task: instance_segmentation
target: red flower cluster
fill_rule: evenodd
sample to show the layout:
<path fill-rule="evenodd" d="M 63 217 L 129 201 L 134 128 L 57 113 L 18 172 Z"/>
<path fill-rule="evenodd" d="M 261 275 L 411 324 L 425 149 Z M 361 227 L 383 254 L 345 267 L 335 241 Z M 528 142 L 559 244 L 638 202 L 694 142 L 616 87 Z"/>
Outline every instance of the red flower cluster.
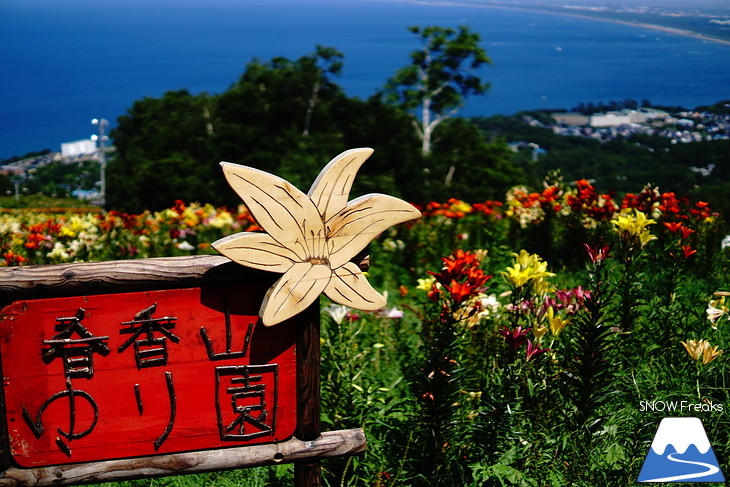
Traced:
<path fill-rule="evenodd" d="M 659 206 L 659 210 L 661 211 L 664 218 L 668 220 L 675 219 L 687 219 L 687 214 L 682 211 L 682 207 L 688 207 L 689 202 L 687 197 L 677 198 L 676 194 L 672 192 L 667 192 L 662 194 Z"/>
<path fill-rule="evenodd" d="M 695 204 L 695 206 L 690 210 L 690 214 L 698 220 L 704 220 L 711 217 L 714 213 L 710 210 L 708 202 L 700 201 Z"/>
<path fill-rule="evenodd" d="M 610 194 L 599 194 L 589 181 L 583 179 L 576 182 L 577 191 L 575 195 L 571 194 L 567 196 L 567 203 L 574 212 L 581 212 L 598 221 L 611 219 L 618 208 Z"/>
<path fill-rule="evenodd" d="M 713 214 L 707 202 L 700 201 L 692 205 L 688 197 L 684 196 L 679 197 L 673 192 L 665 192 L 660 194 L 657 189 L 653 189 L 649 187 L 645 187 L 639 194 L 628 193 L 622 200 L 621 208 L 628 208 L 637 209 L 647 214 L 651 214 L 656 208 L 660 211 L 664 220 L 671 221 L 682 220 L 686 221 L 692 218 L 698 221 L 702 221 L 713 216 Z"/>
<path fill-rule="evenodd" d="M 436 216 L 441 215 L 450 218 L 462 218 L 472 209 L 468 205 L 455 198 L 449 198 L 446 203 L 440 203 L 433 201 L 429 202 L 421 211 L 424 216 Z"/>
<path fill-rule="evenodd" d="M 624 209 L 636 209 L 646 214 L 650 214 L 654 211 L 655 205 L 662 199 L 657 189 L 648 185 L 643 188 L 641 192 L 637 194 L 631 193 L 626 194 L 622 201 L 621 208 Z M 665 193 L 665 195 L 673 195 L 673 193 Z"/>
<path fill-rule="evenodd" d="M 543 209 L 544 212 L 552 211 L 556 213 L 560 211 L 562 207 L 561 203 L 562 191 L 558 186 L 549 186 L 539 193 L 537 192 L 527 193 L 520 191 L 515 191 L 514 197 L 524 208 L 533 208 L 537 206 Z"/>
<path fill-rule="evenodd" d="M 444 265 L 440 273 L 429 272 L 450 294 L 451 299 L 454 303 L 459 304 L 476 294 L 483 292 L 486 281 L 492 277 L 484 274 L 483 270 L 479 266 L 479 261 L 477 255 L 471 252 L 460 249 L 448 257 L 442 258 Z M 441 292 L 434 286 L 429 293 L 429 298 L 435 301 L 440 297 Z"/>
<path fill-rule="evenodd" d="M 503 203 L 498 201 L 488 200 L 482 203 L 476 203 L 471 206 L 474 212 L 480 213 L 486 216 L 496 216 L 501 218 L 501 210 Z"/>
<path fill-rule="evenodd" d="M 140 223 L 140 215 L 133 215 L 119 212 L 115 210 L 111 210 L 105 214 L 101 214 L 97 215 L 97 225 L 102 231 L 102 233 L 106 233 L 116 228 L 123 228 L 135 234 L 141 234 L 145 233 L 143 228 Z"/>
<path fill-rule="evenodd" d="M 679 240 L 678 244 L 681 249 L 683 257 L 687 259 L 698 251 L 693 249 L 690 243 L 690 236 L 696 232 L 680 221 L 676 221 L 674 222 L 664 222 L 663 225 L 670 233 L 675 234 L 679 236 Z"/>
<path fill-rule="evenodd" d="M 27 259 L 21 255 L 16 254 L 11 250 L 6 251 L 8 252 L 3 253 L 3 257 L 6 266 L 10 266 L 21 265 L 25 263 Z"/>
<path fill-rule="evenodd" d="M 32 225 L 27 227 L 28 235 L 24 244 L 25 248 L 29 250 L 36 250 L 44 246 L 48 247 L 53 237 L 59 233 L 61 225 L 52 220 L 48 220 L 45 222 Z"/>
<path fill-rule="evenodd" d="M 240 224 L 243 231 L 254 232 L 264 231 L 257 223 L 246 207 L 241 207 L 239 212 L 235 215 L 236 221 Z"/>

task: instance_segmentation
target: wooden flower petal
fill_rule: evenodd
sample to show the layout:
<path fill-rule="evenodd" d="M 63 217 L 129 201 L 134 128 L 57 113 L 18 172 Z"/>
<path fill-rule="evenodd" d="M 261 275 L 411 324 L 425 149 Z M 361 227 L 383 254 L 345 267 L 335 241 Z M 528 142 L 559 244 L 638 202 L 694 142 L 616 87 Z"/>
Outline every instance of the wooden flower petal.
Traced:
<path fill-rule="evenodd" d="M 334 270 L 332 277 L 324 291 L 327 296 L 332 300 L 338 303 L 357 309 L 367 311 L 373 311 L 383 308 L 386 304 L 386 299 L 373 288 L 369 283 L 362 272 L 354 262 L 348 262 L 348 263 Z"/>
<path fill-rule="evenodd" d="M 295 262 L 301 262 L 302 258 L 293 250 L 286 247 L 274 240 L 272 236 L 263 233 L 242 232 L 217 240 L 212 245 L 217 251 L 239 264 L 258 269 L 272 272 L 283 273 L 289 270 Z"/>
<path fill-rule="evenodd" d="M 316 300 L 328 284 L 332 276 L 332 271 L 327 265 L 314 265 L 308 262 L 301 262 L 293 265 L 269 290 L 265 296 L 260 309 L 259 314 L 265 326 L 273 326 L 297 314 L 305 309 Z"/>
<path fill-rule="evenodd" d="M 378 194 L 364 196 L 354 200 L 332 220 L 332 224 L 328 228 L 328 240 L 329 258 L 332 269 L 343 265 L 368 245 L 371 240 L 390 227 L 396 224 L 419 218 L 422 214 L 417 209 L 407 202 L 391 196 Z"/>
<path fill-rule="evenodd" d="M 357 172 L 365 160 L 367 160 L 374 151 L 369 148 L 359 148 L 346 151 L 331 160 L 322 170 L 307 193 L 319 211 L 324 222 L 326 222 L 346 207 L 353 181 Z"/>
<path fill-rule="evenodd" d="M 225 176 L 230 185 L 242 199 L 256 221 L 275 241 L 297 253 L 301 260 L 318 253 L 316 246 L 321 245 L 324 240 L 324 225 L 317 209 L 309 197 L 285 180 L 260 170 L 227 162 L 221 162 Z"/>

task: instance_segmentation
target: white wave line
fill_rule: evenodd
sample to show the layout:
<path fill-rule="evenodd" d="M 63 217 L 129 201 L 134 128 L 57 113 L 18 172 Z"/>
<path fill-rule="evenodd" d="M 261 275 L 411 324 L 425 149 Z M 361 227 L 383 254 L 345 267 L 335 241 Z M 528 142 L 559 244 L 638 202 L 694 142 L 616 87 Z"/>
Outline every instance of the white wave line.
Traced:
<path fill-rule="evenodd" d="M 672 457 L 678 453 L 672 453 L 667 456 L 667 459 L 674 462 L 696 465 L 708 468 L 705 472 L 686 474 L 676 476 L 668 477 L 646 480 L 642 480 L 642 483 L 655 482 L 675 482 L 680 480 L 684 480 L 700 478 L 712 475 L 720 471 L 719 467 L 707 463 L 684 460 Z"/>

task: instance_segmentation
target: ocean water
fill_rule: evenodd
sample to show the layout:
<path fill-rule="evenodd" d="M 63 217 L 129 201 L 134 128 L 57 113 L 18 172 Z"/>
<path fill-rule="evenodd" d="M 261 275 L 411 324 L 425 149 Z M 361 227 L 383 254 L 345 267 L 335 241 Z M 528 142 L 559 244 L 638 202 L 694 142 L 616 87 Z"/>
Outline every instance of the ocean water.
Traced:
<path fill-rule="evenodd" d="M 95 131 L 89 120 L 104 116 L 114 125 L 116 118 L 125 113 L 135 100 L 183 88 L 195 93 L 220 93 L 236 81 L 252 58 L 267 60 L 277 56 L 295 58 L 312 52 L 317 44 L 335 47 L 345 54 L 344 74 L 336 80 L 350 96 L 367 98 L 383 86 L 388 77 L 408 62 L 408 53 L 418 47 L 417 39 L 406 28 L 411 25 L 469 26 L 480 35 L 493 64 L 479 72 L 492 86 L 487 95 L 468 99 L 461 115 L 511 114 L 519 110 L 537 108 L 571 108 L 580 102 L 628 99 L 648 99 L 657 104 L 691 107 L 730 98 L 730 45 L 609 22 L 505 8 L 431 5 L 389 0 L 177 0 L 1 0 L 0 5 L 0 159 L 46 148 L 59 151 L 61 143 L 89 137 Z"/>

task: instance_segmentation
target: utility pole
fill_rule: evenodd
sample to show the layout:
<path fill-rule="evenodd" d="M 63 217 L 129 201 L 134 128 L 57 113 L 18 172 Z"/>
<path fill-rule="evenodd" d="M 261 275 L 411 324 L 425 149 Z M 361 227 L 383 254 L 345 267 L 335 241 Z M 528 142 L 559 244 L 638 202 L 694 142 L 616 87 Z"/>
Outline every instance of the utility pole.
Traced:
<path fill-rule="evenodd" d="M 105 143 L 108 139 L 108 136 L 104 135 L 109 124 L 108 120 L 101 118 L 99 119 L 95 118 L 91 121 L 92 125 L 98 126 L 98 135 L 92 135 L 91 139 L 97 142 L 97 155 L 100 166 L 100 204 L 103 208 L 105 204 L 106 192 L 106 182 L 105 178 L 106 160 Z"/>

